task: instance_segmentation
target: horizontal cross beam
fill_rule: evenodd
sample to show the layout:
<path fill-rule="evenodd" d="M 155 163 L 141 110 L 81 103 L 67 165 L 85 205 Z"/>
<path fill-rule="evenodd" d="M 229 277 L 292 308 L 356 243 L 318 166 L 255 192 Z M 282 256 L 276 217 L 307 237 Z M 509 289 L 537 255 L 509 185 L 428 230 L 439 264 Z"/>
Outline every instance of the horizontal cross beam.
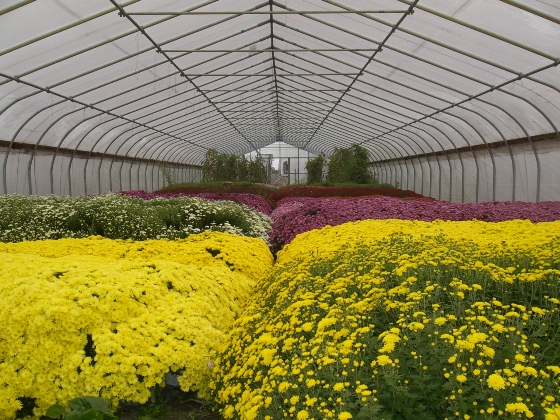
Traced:
<path fill-rule="evenodd" d="M 290 73 L 270 73 L 266 74 L 262 73 L 237 73 L 233 74 L 213 73 L 209 74 L 205 73 L 200 73 L 198 74 L 185 74 L 186 77 L 204 77 L 208 76 L 219 77 L 229 77 L 227 76 L 244 77 L 254 76 L 257 77 L 289 77 L 324 76 L 356 76 L 361 73 Z"/>
<path fill-rule="evenodd" d="M 244 101 L 222 101 L 216 100 L 218 101 L 214 101 L 214 103 L 231 103 L 238 104 L 242 103 L 253 104 L 285 104 L 283 103 L 290 104 L 296 104 L 305 103 L 309 104 L 324 103 L 333 103 L 337 101 L 332 100 L 328 100 L 306 101 L 272 101 L 266 102 Z"/>
<path fill-rule="evenodd" d="M 234 49 L 208 49 L 204 50 L 198 49 L 168 49 L 162 50 L 163 52 L 174 53 L 193 53 L 197 52 L 210 53 L 257 53 L 274 52 L 272 53 L 281 52 L 285 53 L 304 52 L 370 52 L 377 51 L 377 48 L 334 48 L 288 49 L 272 49 L 267 49 L 250 50 Z"/>
<path fill-rule="evenodd" d="M 215 89 L 211 90 L 201 89 L 201 91 L 206 92 L 267 92 L 274 93 L 277 91 L 274 89 Z M 278 89 L 278 93 L 287 92 L 329 92 L 333 91 L 334 92 L 345 91 L 345 89 Z"/>
<path fill-rule="evenodd" d="M 388 13 L 408 14 L 410 10 L 314 10 L 302 11 L 280 10 L 267 11 L 263 10 L 252 10 L 250 11 L 202 11 L 180 12 L 166 11 L 160 12 L 156 11 L 148 12 L 126 12 L 127 15 L 146 15 L 144 16 L 161 15 L 175 16 L 186 15 L 299 15 L 322 14 L 367 14 L 371 13 L 375 14 Z"/>

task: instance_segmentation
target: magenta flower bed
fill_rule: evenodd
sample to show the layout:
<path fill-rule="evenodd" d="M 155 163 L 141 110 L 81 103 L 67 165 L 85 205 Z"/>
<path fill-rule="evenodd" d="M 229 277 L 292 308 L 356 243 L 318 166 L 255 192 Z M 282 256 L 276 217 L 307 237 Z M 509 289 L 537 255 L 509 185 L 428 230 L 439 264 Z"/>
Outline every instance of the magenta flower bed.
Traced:
<path fill-rule="evenodd" d="M 149 200 L 156 198 L 163 198 L 192 197 L 198 197 L 213 201 L 222 200 L 229 200 L 240 204 L 244 204 L 253 209 L 261 212 L 270 216 L 272 212 L 272 208 L 267 199 L 259 195 L 243 193 L 166 193 L 164 192 L 148 193 L 144 191 L 125 191 L 119 193 L 121 194 L 142 199 Z"/>
<path fill-rule="evenodd" d="M 294 197 L 282 200 L 272 213 L 274 227 L 270 235 L 270 241 L 275 251 L 279 249 L 286 244 L 291 242 L 296 235 L 314 229 L 319 229 L 327 225 L 335 226 L 346 222 L 370 219 L 396 219 L 429 221 L 438 220 L 445 220 L 456 221 L 477 219 L 483 221 L 496 222 L 517 219 L 523 219 L 539 222 L 560 220 L 560 202 L 545 202 L 537 203 L 515 202 L 497 202 L 458 204 L 440 201 L 430 201 L 406 200 L 389 197 L 351 198 L 328 198 Z"/>

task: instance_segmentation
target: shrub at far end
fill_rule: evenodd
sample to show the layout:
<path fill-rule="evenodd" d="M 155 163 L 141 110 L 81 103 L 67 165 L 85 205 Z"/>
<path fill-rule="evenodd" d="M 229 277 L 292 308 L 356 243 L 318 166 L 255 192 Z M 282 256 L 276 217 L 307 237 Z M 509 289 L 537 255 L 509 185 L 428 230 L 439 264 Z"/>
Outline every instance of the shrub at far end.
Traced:
<path fill-rule="evenodd" d="M 323 153 L 315 158 L 306 162 L 305 167 L 308 173 L 307 176 L 307 184 L 314 184 L 321 183 L 323 179 L 323 169 L 325 161 Z"/>
<path fill-rule="evenodd" d="M 369 170 L 369 162 L 367 150 L 361 146 L 355 144 L 348 148 L 336 148 L 334 153 L 331 156 L 328 164 L 327 181 L 335 183 L 348 183 L 367 184 L 371 182 L 373 178 Z"/>
<path fill-rule="evenodd" d="M 224 153 L 220 153 L 215 149 L 209 149 L 206 154 L 202 167 L 202 182 L 221 181 L 235 182 L 244 181 L 259 183 L 264 183 L 267 179 L 267 174 L 263 159 L 260 155 L 253 159 L 249 160 L 244 156 L 240 156 Z"/>

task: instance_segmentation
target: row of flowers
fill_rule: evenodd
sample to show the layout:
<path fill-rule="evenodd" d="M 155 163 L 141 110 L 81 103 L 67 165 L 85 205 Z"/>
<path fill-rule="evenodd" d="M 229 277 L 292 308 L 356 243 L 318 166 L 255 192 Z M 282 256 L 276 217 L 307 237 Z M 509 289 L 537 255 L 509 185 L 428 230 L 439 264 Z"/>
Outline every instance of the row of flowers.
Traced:
<path fill-rule="evenodd" d="M 127 196 L 139 198 L 146 200 L 150 200 L 158 198 L 164 198 L 193 197 L 197 197 L 212 201 L 229 200 L 241 204 L 243 204 L 253 209 L 261 212 L 270 216 L 272 212 L 272 208 L 268 199 L 258 194 L 236 193 L 176 193 L 154 192 L 150 193 L 141 190 L 137 191 L 126 191 L 119 193 Z"/>
<path fill-rule="evenodd" d="M 393 188 L 374 187 L 372 186 L 332 187 L 296 185 L 280 188 L 274 188 L 264 185 L 254 185 L 245 185 L 199 186 L 187 186 L 162 190 L 154 193 L 155 195 L 164 194 L 179 194 L 222 193 L 240 193 L 260 195 L 268 199 L 271 205 L 275 207 L 278 202 L 289 197 L 356 197 L 377 195 L 404 198 L 414 198 L 433 202 L 432 198 L 425 197 L 412 191 Z"/>
<path fill-rule="evenodd" d="M 0 244 L 0 321 L 0 419 L 16 418 L 23 397 L 35 402 L 35 415 L 41 416 L 52 403 L 65 404 L 76 395 L 98 395 L 112 400 L 115 405 L 122 401 L 146 402 L 153 387 L 164 382 L 166 373 L 176 373 L 182 390 L 200 390 L 206 396 L 215 353 L 246 304 L 256 284 L 272 268 L 273 258 L 266 244 L 261 240 L 216 232 L 197 235 L 182 240 L 124 241 L 97 237 Z"/>
<path fill-rule="evenodd" d="M 270 236 L 270 240 L 275 250 L 281 249 L 285 244 L 289 243 L 299 234 L 314 229 L 319 229 L 327 225 L 336 226 L 347 222 L 371 219 L 381 220 L 388 219 L 415 220 L 431 221 L 438 220 L 463 221 L 476 219 L 482 221 L 497 222 L 518 219 L 542 222 L 560 220 L 560 202 L 544 202 L 538 203 L 516 202 L 501 202 L 469 203 L 461 204 L 437 201 L 427 202 L 419 200 L 405 200 L 388 197 L 336 198 L 320 198 L 303 197 L 285 199 L 278 203 L 271 216 L 273 221 L 273 229 Z"/>
<path fill-rule="evenodd" d="M 264 213 L 254 210 L 247 206 L 229 201 L 211 201 L 201 198 L 180 197 L 167 199 L 163 198 L 148 200 L 117 194 L 108 194 L 99 196 L 85 196 L 76 198 L 49 196 L 45 197 L 13 195 L 0 197 L 0 241 L 5 242 L 66 238 L 83 238 L 94 235 L 98 235 L 115 239 L 132 239 L 136 240 L 185 238 L 190 235 L 208 231 L 217 231 L 258 238 L 267 241 L 272 225 L 271 219 Z"/>
<path fill-rule="evenodd" d="M 560 289 L 560 222 L 534 224 L 528 221 L 470 222 L 373 221 L 369 220 L 303 233 L 278 253 L 275 269 L 259 286 L 247 309 L 235 323 L 215 362 L 211 392 L 226 419 L 275 419 L 287 417 L 298 419 L 467 419 L 528 418 L 552 420 L 560 419 L 560 362 L 557 351 L 560 341 L 559 327 Z"/>
<path fill-rule="evenodd" d="M 0 196 L 0 242 L 0 277 L 0 418 L 13 418 L 25 396 L 35 402 L 35 413 L 40 416 L 51 403 L 64 403 L 77 395 L 99 395 L 113 400 L 145 402 L 154 386 L 164 383 L 166 373 L 176 373 L 182 390 L 197 390 L 201 397 L 216 401 L 225 419 L 327 418 L 486 419 L 501 417 L 560 419 L 560 360 L 555 352 L 560 340 L 558 319 L 560 300 L 560 221 L 560 203 L 504 203 L 458 204 L 386 197 L 336 198 L 291 197 L 282 199 L 272 212 L 268 199 L 248 194 L 208 194 L 203 198 L 130 192 L 125 194 L 75 198 Z M 271 241 L 278 251 L 276 266 L 266 243 L 274 220 Z M 31 242 L 26 239 L 80 238 L 94 234 L 105 236 Z"/>

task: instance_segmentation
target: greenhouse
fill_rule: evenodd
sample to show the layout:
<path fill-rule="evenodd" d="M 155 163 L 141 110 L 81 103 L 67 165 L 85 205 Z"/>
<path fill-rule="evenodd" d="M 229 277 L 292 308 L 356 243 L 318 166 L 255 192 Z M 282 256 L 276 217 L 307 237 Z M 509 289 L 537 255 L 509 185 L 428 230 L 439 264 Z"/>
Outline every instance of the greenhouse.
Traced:
<path fill-rule="evenodd" d="M 244 420 L 309 419 L 560 419 L 560 164 L 560 1 L 546 0 L 0 0 L 0 419 L 240 419 Z"/>

